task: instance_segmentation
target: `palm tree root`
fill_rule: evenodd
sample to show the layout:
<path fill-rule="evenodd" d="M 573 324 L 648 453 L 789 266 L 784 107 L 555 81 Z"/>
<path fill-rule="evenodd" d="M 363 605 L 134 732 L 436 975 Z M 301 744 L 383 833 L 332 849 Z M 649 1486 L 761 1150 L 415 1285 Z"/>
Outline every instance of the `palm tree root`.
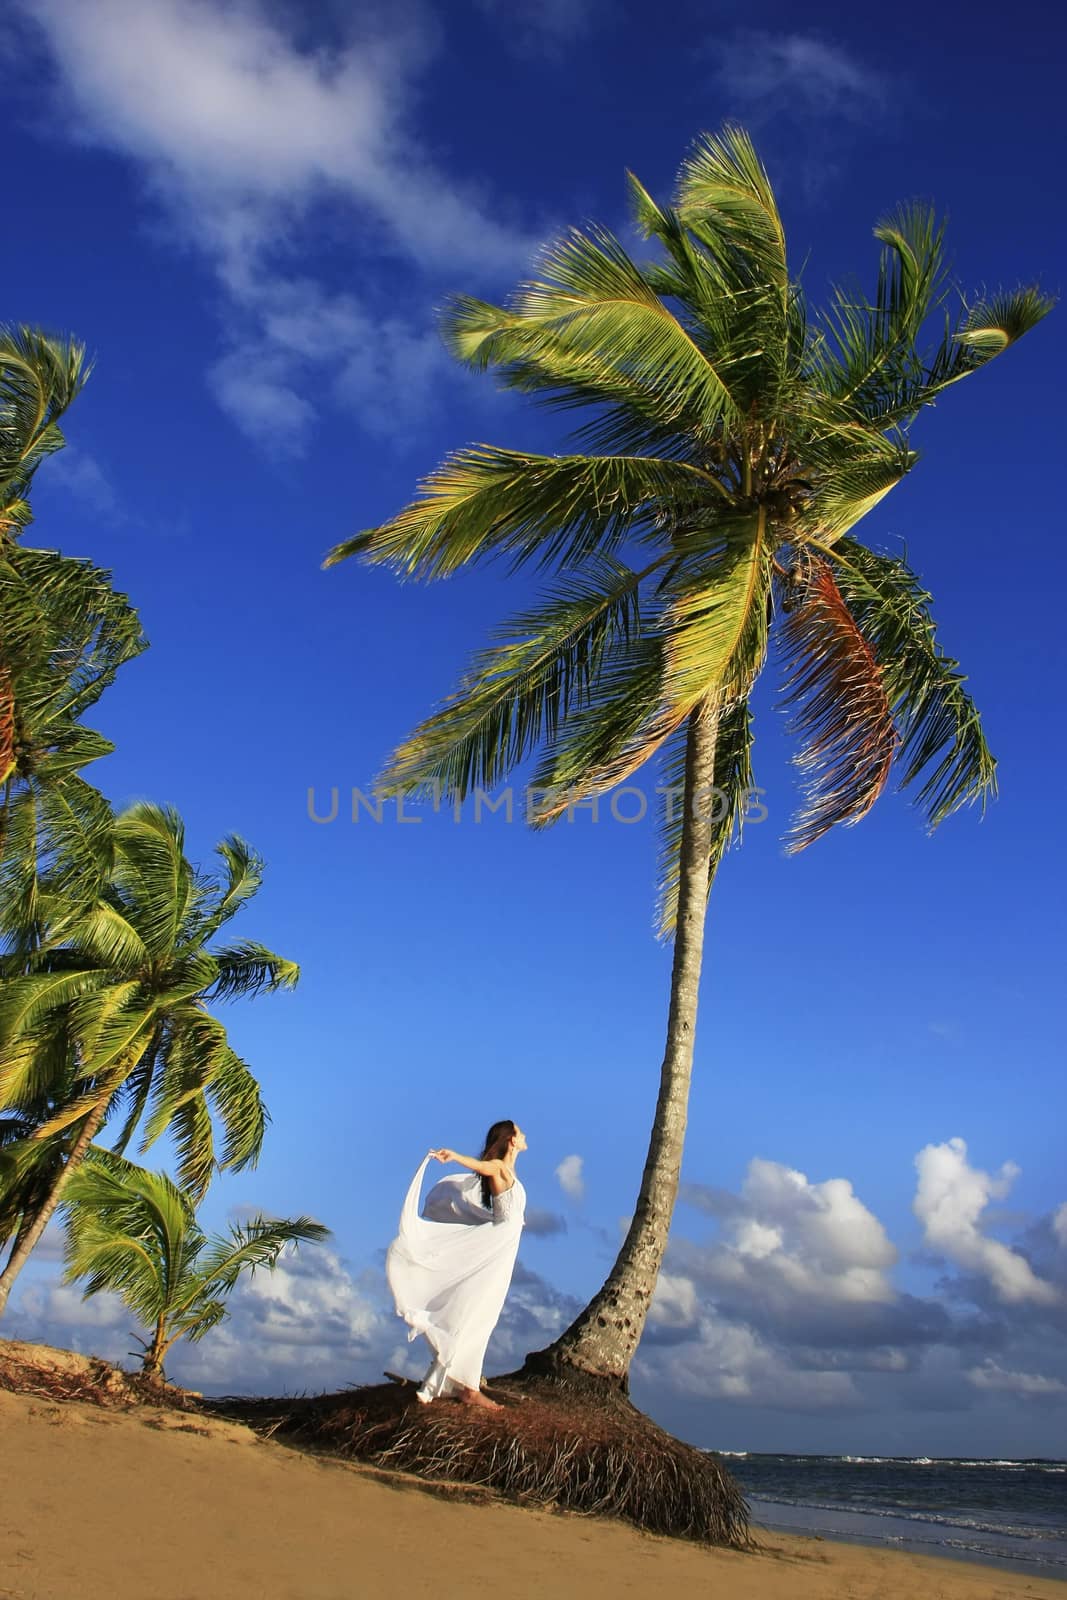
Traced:
<path fill-rule="evenodd" d="M 201 1400 L 201 1408 L 242 1422 L 271 1437 L 418 1476 L 427 1482 L 473 1485 L 516 1501 L 584 1514 L 618 1518 L 649 1532 L 719 1545 L 749 1546 L 748 1509 L 741 1492 L 717 1458 L 667 1434 L 615 1389 L 593 1391 L 543 1377 L 515 1374 L 484 1384 L 484 1391 L 502 1406 L 494 1412 L 444 1399 L 425 1405 L 415 1400 L 415 1382 L 396 1378 L 390 1384 L 354 1388 L 339 1394 L 271 1401 L 238 1397 Z"/>
<path fill-rule="evenodd" d="M 185 1410 L 197 1410 L 200 1396 L 158 1379 L 139 1373 L 126 1372 L 104 1360 L 27 1342 L 0 1340 L 0 1390 L 20 1394 L 27 1394 L 55 1402 L 81 1401 L 107 1408 L 128 1408 L 141 1405 L 167 1406 Z"/>

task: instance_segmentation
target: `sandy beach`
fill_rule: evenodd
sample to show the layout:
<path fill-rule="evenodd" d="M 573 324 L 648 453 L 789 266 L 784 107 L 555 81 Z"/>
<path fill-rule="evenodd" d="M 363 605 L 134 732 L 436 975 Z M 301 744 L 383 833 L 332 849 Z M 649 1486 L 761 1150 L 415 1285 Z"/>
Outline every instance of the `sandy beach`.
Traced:
<path fill-rule="evenodd" d="M 331 1459 L 312 1457 L 258 1437 L 245 1427 L 147 1406 L 126 1411 L 0 1392 L 0 1597 L 4 1600 L 296 1600 L 449 1600 L 482 1585 L 501 1586 L 511 1600 L 567 1600 L 614 1595 L 713 1594 L 733 1600 L 956 1600 L 1065 1600 L 1065 1585 L 985 1567 L 759 1532 L 760 1553 L 708 1550 L 639 1533 L 623 1525 L 513 1506 L 467 1491 L 432 1493 L 399 1476 Z"/>

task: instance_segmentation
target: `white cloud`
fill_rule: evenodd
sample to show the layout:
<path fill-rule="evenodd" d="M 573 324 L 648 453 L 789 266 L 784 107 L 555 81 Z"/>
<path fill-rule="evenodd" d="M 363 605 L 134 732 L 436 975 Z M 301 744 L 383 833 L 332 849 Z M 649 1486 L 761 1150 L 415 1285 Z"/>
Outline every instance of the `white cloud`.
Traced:
<path fill-rule="evenodd" d="M 866 1410 L 883 1417 L 888 1403 L 917 1417 L 940 1407 L 985 1409 L 991 1393 L 1055 1400 L 1067 1393 L 1067 1372 L 1057 1336 L 1045 1337 L 1025 1299 L 989 1318 L 897 1291 L 890 1278 L 897 1253 L 880 1222 L 842 1177 L 816 1181 L 790 1166 L 761 1159 L 751 1162 L 738 1194 L 715 1193 L 710 1241 L 672 1237 L 633 1372 L 661 1404 L 681 1407 L 704 1401 L 785 1414 Z M 230 1299 L 231 1316 L 197 1346 L 177 1345 L 166 1366 L 174 1380 L 208 1392 L 311 1393 L 379 1379 L 383 1369 L 421 1377 L 430 1359 L 422 1341 L 408 1343 L 379 1269 L 355 1270 L 330 1248 L 308 1246 L 284 1253 L 276 1270 L 243 1281 Z M 16 1288 L 8 1333 L 131 1364 L 136 1360 L 135 1320 L 114 1295 L 82 1302 L 80 1286 L 62 1286 L 52 1266 L 38 1279 L 31 1270 Z M 525 1245 L 485 1365 L 489 1373 L 517 1368 L 527 1352 L 548 1345 L 581 1309 L 581 1302 L 524 1266 Z M 1010 1165 L 994 1178 L 970 1170 L 962 1140 L 927 1149 L 950 1155 L 953 1192 L 976 1182 L 979 1196 L 961 1207 L 976 1231 L 987 1195 L 1004 1192 L 1015 1172 Z M 556 1170 L 563 1189 L 580 1199 L 584 1193 L 582 1157 L 568 1156 Z M 1046 1221 L 1031 1233 L 1058 1257 Z M 555 1224 L 543 1213 L 538 1230 L 554 1232 Z M 233 1210 L 228 1220 L 246 1220 L 249 1207 Z M 615 1246 L 605 1232 L 601 1254 Z"/>
<path fill-rule="evenodd" d="M 861 1403 L 853 1371 L 902 1371 L 908 1358 L 888 1341 L 898 1315 L 897 1294 L 887 1275 L 898 1256 L 882 1225 L 842 1177 L 813 1182 L 802 1172 L 768 1159 L 751 1160 L 738 1196 L 714 1193 L 712 1205 L 703 1205 L 700 1187 L 690 1186 L 689 1199 L 720 1219 L 721 1236 L 705 1246 L 674 1237 L 649 1312 L 649 1330 L 641 1355 L 643 1374 L 681 1393 L 752 1406 L 801 1411 L 846 1408 Z"/>
<path fill-rule="evenodd" d="M 389 33 L 358 13 L 349 19 L 349 41 L 336 47 L 303 48 L 253 0 L 231 5 L 218 0 L 20 0 L 24 13 L 43 31 L 58 74 L 64 120 L 72 135 L 133 161 L 165 215 L 210 261 L 238 319 L 227 317 L 229 351 L 214 365 L 210 383 L 220 403 L 245 431 L 274 450 L 300 451 L 316 414 L 312 394 L 343 401 L 379 423 L 378 432 L 395 431 L 398 405 L 415 415 L 427 380 L 449 368 L 425 313 L 406 317 L 394 272 L 375 300 L 366 258 L 389 255 L 410 269 L 474 276 L 521 269 L 535 241 L 497 218 L 487 199 L 474 185 L 458 181 L 429 159 L 412 130 L 412 84 L 432 52 L 426 20 L 393 8 Z M 338 238 L 337 207 L 352 255 L 348 275 L 369 286 L 358 299 L 292 269 L 309 256 L 320 206 L 332 208 L 331 249 Z"/>
<path fill-rule="evenodd" d="M 316 416 L 315 407 L 293 387 L 300 377 L 295 364 L 266 341 L 259 345 L 252 343 L 234 349 L 211 368 L 208 375 L 210 386 L 220 407 L 241 430 L 265 445 L 269 441 L 280 455 L 289 456 L 302 454 Z"/>
<path fill-rule="evenodd" d="M 650 1323 L 654 1326 L 673 1328 L 695 1327 L 699 1319 L 700 1304 L 694 1283 L 689 1278 L 661 1270 L 653 1295 L 648 1314 Z"/>
<path fill-rule="evenodd" d="M 847 1371 L 798 1367 L 785 1349 L 769 1341 L 747 1324 L 716 1316 L 702 1316 L 695 1331 L 695 1337 L 681 1345 L 639 1354 L 637 1363 L 644 1377 L 657 1379 L 687 1396 L 793 1411 L 824 1410 L 855 1406 L 860 1398 L 852 1375 Z"/>
<path fill-rule="evenodd" d="M 1059 1301 L 1058 1289 L 1036 1276 L 1026 1259 L 1007 1245 L 982 1233 L 980 1223 L 982 1215 L 991 1200 L 1005 1198 L 1020 1170 L 1009 1160 L 996 1177 L 968 1164 L 966 1141 L 957 1137 L 940 1144 L 926 1146 L 915 1158 L 919 1184 L 912 1207 L 923 1226 L 926 1244 L 963 1268 L 988 1278 L 1000 1300 L 1009 1303 L 1029 1302 L 1048 1305 Z"/>
<path fill-rule="evenodd" d="M 865 120 L 887 100 L 888 81 L 842 48 L 812 35 L 742 31 L 714 48 L 718 79 L 734 99 L 752 110 L 769 112 L 787 109 L 792 115 L 803 114 Z"/>
<path fill-rule="evenodd" d="M 741 1189 L 739 1206 L 725 1224 L 726 1239 L 706 1252 L 704 1264 L 709 1280 L 739 1291 L 744 1285 L 756 1296 L 788 1303 L 798 1299 L 817 1300 L 822 1304 L 888 1302 L 895 1294 L 886 1274 L 898 1256 L 881 1223 L 856 1196 L 849 1180 L 838 1178 L 812 1183 L 805 1174 L 775 1162 L 757 1158 L 751 1161 Z"/>
<path fill-rule="evenodd" d="M 174 1346 L 166 1362 L 167 1375 L 175 1382 L 207 1392 L 283 1392 L 331 1390 L 356 1381 L 375 1381 L 388 1360 L 402 1325 L 388 1305 L 381 1276 L 371 1271 L 354 1278 L 334 1250 L 306 1244 L 297 1250 L 287 1246 L 273 1271 L 260 1270 L 244 1276 L 228 1300 L 229 1317 L 197 1343 L 183 1341 Z M 81 1284 L 64 1285 L 54 1276 L 25 1285 L 11 1312 L 12 1336 L 96 1355 L 132 1367 L 141 1349 L 134 1334 L 147 1334 L 118 1296 L 106 1292 L 83 1300 Z"/>
<path fill-rule="evenodd" d="M 580 1201 L 584 1198 L 583 1159 L 580 1155 L 572 1154 L 564 1158 L 555 1170 L 555 1174 L 564 1192 L 574 1201 Z"/>
<path fill-rule="evenodd" d="M 51 1322 L 68 1322 L 73 1329 L 111 1329 L 118 1325 L 135 1326 L 136 1320 L 118 1296 L 105 1291 L 84 1300 L 81 1285 L 62 1283 L 57 1277 L 26 1284 L 18 1303 L 19 1318 L 38 1318 Z"/>
<path fill-rule="evenodd" d="M 425 32 L 398 26 L 392 34 L 366 32 L 343 48 L 304 50 L 253 3 L 229 5 L 213 0 L 93 0 L 25 0 L 25 10 L 44 29 L 84 137 L 146 164 L 159 191 L 189 209 L 207 200 L 208 212 L 186 217 L 231 266 L 265 242 L 265 230 L 279 219 L 278 205 L 292 205 L 291 222 L 309 200 L 333 194 L 354 201 L 408 257 L 431 264 L 444 258 L 470 266 L 513 265 L 519 240 L 485 211 L 478 196 L 433 167 L 406 128 L 410 77 L 426 64 Z"/>
<path fill-rule="evenodd" d="M 1060 1244 L 1067 1247 L 1067 1202 L 1064 1202 L 1053 1215 L 1052 1228 L 1057 1239 Z"/>
<path fill-rule="evenodd" d="M 976 1388 L 989 1391 L 1005 1391 L 1024 1397 L 1046 1397 L 1067 1393 L 1067 1384 L 1057 1379 L 1034 1374 L 1005 1370 L 988 1357 L 982 1365 L 971 1368 L 965 1375 Z"/>

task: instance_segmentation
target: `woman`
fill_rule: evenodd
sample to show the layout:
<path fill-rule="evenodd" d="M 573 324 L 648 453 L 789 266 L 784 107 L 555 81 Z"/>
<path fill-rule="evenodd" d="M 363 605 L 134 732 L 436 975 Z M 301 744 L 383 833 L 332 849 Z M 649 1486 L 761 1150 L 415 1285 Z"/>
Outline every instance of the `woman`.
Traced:
<path fill-rule="evenodd" d="M 476 1160 L 445 1148 L 430 1151 L 414 1176 L 402 1210 L 399 1233 L 387 1252 L 386 1271 L 398 1314 L 410 1324 L 409 1341 L 422 1332 L 434 1352 L 434 1360 L 417 1394 L 424 1404 L 446 1395 L 489 1410 L 500 1407 L 481 1392 L 482 1361 L 510 1285 L 525 1213 L 525 1191 L 515 1172 L 516 1157 L 528 1147 L 524 1133 L 512 1120 L 492 1124 L 481 1157 Z M 429 1192 L 421 1217 L 417 1211 L 423 1176 L 430 1159 L 458 1163 L 470 1170 L 470 1178 L 459 1174 L 442 1178 Z"/>

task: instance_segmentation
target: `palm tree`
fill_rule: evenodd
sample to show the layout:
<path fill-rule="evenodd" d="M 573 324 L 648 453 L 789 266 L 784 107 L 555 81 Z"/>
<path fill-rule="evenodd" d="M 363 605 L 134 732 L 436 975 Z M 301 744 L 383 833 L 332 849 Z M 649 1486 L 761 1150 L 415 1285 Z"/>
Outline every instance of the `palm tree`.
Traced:
<path fill-rule="evenodd" d="M 118 1294 L 153 1335 L 144 1345 L 143 1370 L 146 1375 L 163 1379 L 163 1362 L 171 1346 L 183 1337 L 196 1342 L 228 1315 L 225 1299 L 245 1272 L 254 1273 L 258 1266 L 272 1271 L 283 1248 L 303 1242 L 322 1242 L 332 1231 L 306 1217 L 286 1220 L 257 1217 L 223 1235 L 206 1236 L 198 1224 L 193 1200 L 163 1173 L 148 1171 L 106 1151 L 95 1151 L 72 1177 L 65 1190 L 63 1204 L 66 1230 L 64 1283 L 87 1277 L 84 1299 L 105 1290 Z"/>
<path fill-rule="evenodd" d="M 89 374 L 84 345 L 72 339 L 56 339 L 34 328 L 0 326 L 0 541 L 15 538 L 32 520 L 32 513 L 26 497 L 35 471 L 42 461 L 66 443 L 57 422 L 80 392 Z"/>
<path fill-rule="evenodd" d="M 636 222 L 657 255 L 639 266 L 606 230 L 572 231 L 544 252 L 539 275 L 502 308 L 463 296 L 452 303 L 444 327 L 451 350 L 472 369 L 494 368 L 504 385 L 585 414 L 576 454 L 538 455 L 483 445 L 459 451 L 421 485 L 419 497 L 392 519 L 335 547 L 326 565 L 354 556 L 427 581 L 489 557 L 560 574 L 545 603 L 504 625 L 445 702 L 392 755 L 379 792 L 463 799 L 476 786 L 491 788 L 531 752 L 542 751 L 531 789 L 552 791 L 533 813 L 542 826 L 581 800 L 610 791 L 654 757 L 684 796 L 663 825 L 659 932 L 675 936 L 666 1046 L 650 1146 L 629 1232 L 604 1287 L 551 1348 L 527 1357 L 527 1370 L 625 1388 L 660 1269 L 677 1191 L 687 1112 L 708 891 L 725 848 L 738 836 L 751 780 L 751 697 L 775 622 L 787 661 L 806 801 L 789 840 L 793 850 L 867 814 L 894 767 L 935 826 L 961 805 L 994 792 L 994 766 L 962 676 L 936 640 L 926 593 L 903 559 L 874 553 L 849 532 L 917 462 L 908 432 L 919 411 L 1036 325 L 1051 303 L 1031 288 L 949 311 L 941 226 L 924 206 L 904 207 L 874 229 L 882 248 L 874 298 L 844 286 L 814 315 L 788 269 L 782 224 L 768 176 L 743 130 L 702 137 L 681 169 L 673 205 L 661 206 L 630 176 Z M 926 337 L 934 313 L 941 333 Z"/>
<path fill-rule="evenodd" d="M 111 742 L 81 722 L 83 714 L 113 680 L 120 666 L 147 647 L 138 616 L 126 597 L 112 590 L 109 573 L 57 552 L 0 543 L 0 710 L 7 718 L 0 732 L 0 934 L 11 949 L 32 948 L 40 932 L 42 883 L 50 876 L 53 894 L 64 896 L 72 909 L 83 908 L 99 891 L 107 870 L 112 815 L 106 799 L 82 777 L 82 768 L 113 750 Z"/>
<path fill-rule="evenodd" d="M 0 988 L 0 1107 L 17 1120 L 17 1134 L 0 1141 L 0 1177 L 9 1197 L 0 1207 L 0 1227 L 19 1227 L 17 1241 L 0 1276 L 0 1313 L 16 1277 L 101 1128 L 116 1110 L 125 1116 L 114 1150 L 121 1155 L 146 1111 L 142 1153 L 168 1130 L 176 1142 L 178 1180 L 196 1201 L 204 1194 L 215 1167 L 239 1169 L 256 1162 L 268 1120 L 256 1078 L 229 1044 L 224 1024 L 208 1010 L 214 1002 L 296 986 L 300 968 L 253 940 L 211 946 L 220 929 L 253 897 L 262 883 L 262 863 L 244 840 L 232 835 L 216 846 L 224 870 L 220 881 L 194 870 L 184 855 L 184 828 L 176 810 L 141 801 L 114 821 L 114 864 L 108 887 L 95 904 L 75 918 L 60 898 L 60 939 L 45 937 L 27 965 Z M 224 1128 L 223 1150 L 216 1156 L 213 1114 Z"/>
<path fill-rule="evenodd" d="M 80 904 L 96 894 L 105 868 L 111 811 L 103 797 L 80 776 L 80 769 L 113 749 L 109 741 L 81 724 L 81 717 L 113 679 L 119 667 L 147 646 L 138 618 L 127 598 L 111 589 L 110 574 L 55 551 L 22 547 L 17 541 L 33 518 L 27 496 L 37 466 L 65 443 L 57 421 L 82 388 L 87 374 L 83 346 L 73 341 L 52 339 L 35 329 L 0 329 L 0 932 L 16 945 L 32 944 L 39 923 L 42 874 L 63 862 L 63 892 Z"/>

